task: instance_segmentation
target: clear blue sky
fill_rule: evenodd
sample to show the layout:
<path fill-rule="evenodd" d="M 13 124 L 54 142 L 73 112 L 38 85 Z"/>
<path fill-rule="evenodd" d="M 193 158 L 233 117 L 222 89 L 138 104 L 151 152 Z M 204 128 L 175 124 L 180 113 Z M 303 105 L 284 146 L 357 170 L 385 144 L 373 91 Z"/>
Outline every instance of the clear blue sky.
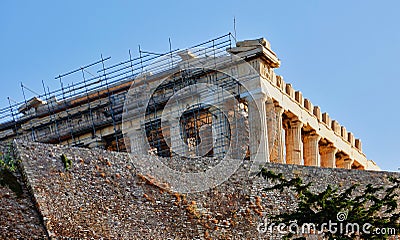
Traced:
<path fill-rule="evenodd" d="M 138 43 L 144 49 L 156 52 L 163 52 L 169 49 L 168 38 L 171 38 L 173 48 L 183 48 L 233 31 L 233 17 L 236 16 L 238 40 L 261 37 L 266 37 L 281 60 L 283 66 L 276 71 L 308 98 L 362 140 L 364 152 L 384 169 L 395 171 L 400 167 L 399 153 L 400 117 L 399 105 L 400 73 L 400 1 L 343 0 L 337 1 L 184 1 L 123 1 L 27 1 L 1 0 L 0 5 L 0 107 L 7 106 L 7 95 L 16 100 L 23 100 L 20 88 L 21 81 L 32 89 L 41 92 L 41 80 L 54 89 L 59 86 L 55 76 L 100 59 L 100 54 L 112 57 L 111 61 L 116 63 L 127 59 L 129 49 L 137 56 Z"/>

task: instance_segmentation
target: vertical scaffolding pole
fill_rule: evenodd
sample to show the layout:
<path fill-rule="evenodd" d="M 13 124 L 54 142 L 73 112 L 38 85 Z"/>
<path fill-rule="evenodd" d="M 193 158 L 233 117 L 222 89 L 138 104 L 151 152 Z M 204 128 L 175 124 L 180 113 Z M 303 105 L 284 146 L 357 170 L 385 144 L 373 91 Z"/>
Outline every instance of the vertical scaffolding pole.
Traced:
<path fill-rule="evenodd" d="M 228 36 L 229 36 L 229 49 L 232 49 L 232 44 L 231 39 L 232 35 L 230 32 Z M 234 38 L 236 42 L 236 28 L 235 30 L 235 35 Z"/>
<path fill-rule="evenodd" d="M 81 68 L 82 75 L 83 79 L 84 85 L 87 101 L 89 112 L 90 118 L 91 118 L 93 134 L 92 132 L 92 138 L 95 138 L 96 136 L 96 132 L 94 120 L 91 106 L 90 102 L 89 95 L 87 87 L 86 79 L 84 71 L 84 68 Z"/>
<path fill-rule="evenodd" d="M 11 102 L 10 97 L 7 97 L 9 105 L 10 110 L 12 117 L 14 125 L 15 132 L 18 138 L 19 133 L 18 135 L 18 130 L 16 120 L 14 115 L 12 106 Z"/>
<path fill-rule="evenodd" d="M 66 114 L 67 112 L 67 124 L 70 131 L 71 138 L 71 142 L 74 143 L 75 141 L 73 131 L 73 126 L 71 124 L 71 120 L 68 108 L 69 108 L 66 101 L 64 88 L 61 75 L 58 77 L 61 87 L 62 95 L 65 108 Z M 69 147 L 70 145 L 69 141 L 68 140 L 67 143 Z M 60 144 L 61 142 L 61 137 L 60 139 Z"/>
<path fill-rule="evenodd" d="M 169 37 L 169 50 L 171 61 L 171 68 L 173 68 L 173 62 L 172 47 L 171 40 Z"/>
<path fill-rule="evenodd" d="M 52 122 L 53 122 L 55 127 L 55 131 L 57 135 L 58 141 L 61 142 L 60 135 L 58 127 L 58 125 L 55 114 L 54 113 L 54 109 L 53 102 L 51 102 L 52 107 L 53 111 L 51 111 L 50 105 L 51 95 L 47 96 L 47 94 L 44 82 L 42 79 L 42 84 L 45 95 L 46 100 L 48 109 L 48 113 Z"/>
<path fill-rule="evenodd" d="M 104 125 L 103 124 L 102 120 L 103 121 L 102 117 L 99 113 L 98 107 L 97 108 L 96 117 L 96 121 L 100 121 L 100 126 Z M 98 87 L 97 92 L 97 97 L 99 98 L 97 98 L 99 102 L 98 105 L 99 106 L 102 106 L 102 99 L 100 93 L 101 88 L 100 90 Z M 99 130 L 100 138 L 101 139 L 103 139 L 103 133 L 101 128 L 101 126 Z M 98 80 L 101 81 L 101 80 L 102 79 Z M 101 84 L 100 85 L 101 87 Z M 98 143 L 97 144 L 98 146 Z"/>
<path fill-rule="evenodd" d="M 34 141 L 40 140 L 41 135 L 40 134 L 40 127 L 38 127 L 38 130 L 37 128 L 35 132 L 34 130 Z M 40 99 L 40 94 L 34 91 L 21 83 L 22 87 L 35 95 L 38 96 L 39 101 Z M 35 118 L 38 118 L 38 110 L 35 106 Z"/>
<path fill-rule="evenodd" d="M 28 107 L 26 97 L 23 84 L 22 83 L 21 81 L 20 85 L 21 83 L 21 87 L 24 99 L 26 110 Z M 35 141 L 35 135 L 33 126 L 31 121 L 29 121 L 31 129 L 31 137 L 32 141 Z"/>
<path fill-rule="evenodd" d="M 132 77 L 134 77 L 134 71 L 133 66 L 131 52 L 129 48 L 129 60 L 130 64 L 131 72 Z M 104 70 L 104 63 L 103 65 L 103 72 Z"/>
<path fill-rule="evenodd" d="M 114 136 L 116 143 L 117 150 L 119 153 L 119 146 L 117 133 L 116 126 L 116 122 L 114 113 L 113 102 L 110 94 L 110 90 L 109 88 L 107 76 L 106 74 L 104 60 L 102 55 L 101 54 L 102 67 L 104 80 L 105 80 L 107 91 L 107 95 L 109 102 L 110 109 L 112 120 L 113 126 Z"/>
<path fill-rule="evenodd" d="M 141 74 L 143 74 L 144 67 L 143 66 L 142 53 L 140 45 L 138 45 L 139 55 L 140 60 Z"/>

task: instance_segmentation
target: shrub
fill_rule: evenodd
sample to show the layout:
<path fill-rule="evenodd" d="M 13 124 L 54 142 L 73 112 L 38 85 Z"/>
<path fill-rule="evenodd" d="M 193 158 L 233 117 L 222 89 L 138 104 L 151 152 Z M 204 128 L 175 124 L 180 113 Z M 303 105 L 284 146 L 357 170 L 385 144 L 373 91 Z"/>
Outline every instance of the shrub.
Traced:
<path fill-rule="evenodd" d="M 10 170 L 8 171 L 15 172 L 16 170 L 16 163 L 13 152 L 13 148 L 12 143 L 9 143 L 5 149 L 4 148 L 4 152 L 0 152 L 0 168 Z"/>
<path fill-rule="evenodd" d="M 344 224 L 350 224 L 355 223 L 361 226 L 368 224 L 373 228 L 370 229 L 371 234 L 360 231 L 343 234 L 338 232 L 337 233 L 325 230 L 320 234 L 329 239 L 355 239 L 358 235 L 364 239 L 389 239 L 393 233 L 400 234 L 400 215 L 398 203 L 399 199 L 398 194 L 400 190 L 400 180 L 392 177 L 388 178 L 389 183 L 385 187 L 375 186 L 369 184 L 356 194 L 355 191 L 359 186 L 356 184 L 342 190 L 328 185 L 326 189 L 316 194 L 310 190 L 311 183 L 305 184 L 302 179 L 298 177 L 290 180 L 285 179 L 282 174 L 276 174 L 264 168 L 258 175 L 277 184 L 263 190 L 266 191 L 276 190 L 283 192 L 289 190 L 293 191 L 298 197 L 298 206 L 294 211 L 287 213 L 282 213 L 270 219 L 277 225 L 281 223 L 288 225 L 295 222 L 299 226 L 306 224 L 312 224 L 317 227 L 324 223 L 337 220 Z M 385 234 L 373 235 L 375 229 L 388 229 L 395 230 L 390 234 Z M 293 237 L 295 235 L 289 232 L 285 239 Z M 340 214 L 345 214 L 344 218 L 340 219 Z M 305 239 L 303 236 L 295 239 Z"/>
<path fill-rule="evenodd" d="M 68 158 L 67 159 L 66 155 L 62 154 L 61 156 L 61 160 L 63 164 L 66 171 L 69 171 L 71 169 L 72 165 L 72 161 Z"/>

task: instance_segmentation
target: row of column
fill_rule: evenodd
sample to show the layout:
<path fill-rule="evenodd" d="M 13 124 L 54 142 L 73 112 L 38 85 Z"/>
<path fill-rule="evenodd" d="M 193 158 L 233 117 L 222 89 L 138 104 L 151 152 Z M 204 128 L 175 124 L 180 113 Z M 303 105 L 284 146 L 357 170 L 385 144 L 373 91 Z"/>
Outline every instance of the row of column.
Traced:
<path fill-rule="evenodd" d="M 248 100 L 248 117 L 250 137 L 250 145 L 249 143 L 250 157 L 254 162 L 253 166 L 257 167 L 265 162 L 267 158 L 271 162 L 333 168 L 337 167 L 350 169 L 354 161 L 347 155 L 341 152 L 330 143 L 317 134 L 315 131 L 304 126 L 302 122 L 294 116 L 284 112 L 283 108 L 275 104 L 271 99 L 267 99 L 266 94 L 259 93 L 252 95 L 252 98 Z M 205 134 L 200 134 L 203 140 L 200 148 L 205 148 L 202 155 L 213 149 L 214 156 L 224 156 L 227 151 L 229 138 L 225 135 L 228 130 L 227 118 L 223 116 L 223 112 L 212 110 L 213 114 L 212 127 L 204 130 Z M 175 125 L 170 130 L 171 140 L 170 145 L 173 150 L 180 155 L 189 151 L 187 144 L 183 142 L 179 125 Z M 134 153 L 141 154 L 145 154 L 148 147 L 145 143 L 146 136 L 139 128 L 130 133 L 131 146 Z M 206 137 L 212 139 L 212 142 L 205 141 Z M 179 118 L 174 120 L 179 123 Z M 227 105 L 234 105 L 227 102 Z"/>
<path fill-rule="evenodd" d="M 347 155 L 342 152 L 338 153 L 338 149 L 331 143 L 322 138 L 314 131 L 303 128 L 303 123 L 294 116 L 290 117 L 285 114 L 284 110 L 281 106 L 277 106 L 272 100 L 267 101 L 267 97 L 262 97 L 256 96 L 249 104 L 250 143 L 250 156 L 256 162 L 262 162 L 269 153 L 269 162 L 325 167 L 330 168 L 342 168 L 351 169 L 354 161 Z M 261 119 L 256 119 L 257 115 L 262 116 Z M 258 109 L 253 108 L 257 102 Z M 268 145 L 266 143 L 268 138 Z"/>

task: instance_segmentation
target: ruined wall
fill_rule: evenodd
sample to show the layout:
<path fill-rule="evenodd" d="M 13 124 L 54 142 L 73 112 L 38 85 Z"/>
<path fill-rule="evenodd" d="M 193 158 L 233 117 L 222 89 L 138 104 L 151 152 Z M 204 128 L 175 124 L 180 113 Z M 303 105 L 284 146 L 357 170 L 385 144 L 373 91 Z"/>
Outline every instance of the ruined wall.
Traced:
<path fill-rule="evenodd" d="M 271 184 L 267 181 L 258 177 L 248 178 L 249 162 L 245 161 L 237 172 L 225 182 L 213 189 L 199 193 L 179 194 L 169 191 L 167 185 L 151 177 L 145 177 L 137 173 L 127 154 L 96 150 L 73 148 L 62 146 L 20 142 L 16 144 L 21 162 L 21 168 L 27 179 L 26 185 L 31 192 L 44 219 L 44 223 L 49 235 L 57 237 L 145 239 L 270 239 L 274 237 L 257 232 L 257 225 L 262 222 L 265 216 L 291 210 L 296 204 L 297 196 L 287 192 L 265 192 L 261 190 Z M 400 174 L 395 173 L 323 168 L 269 163 L 265 166 L 276 173 L 283 173 L 286 178 L 300 176 L 307 182 L 312 181 L 314 191 L 321 191 L 329 184 L 342 188 L 358 183 L 364 186 L 369 183 L 376 185 L 386 185 L 388 175 L 400 178 Z M 213 164 L 209 159 L 193 160 L 188 164 L 182 159 L 172 159 L 168 166 L 184 171 L 203 170 Z M 72 168 L 67 172 L 61 160 L 63 154 L 72 161 Z M 4 187 L 0 191 L 3 195 Z"/>
<path fill-rule="evenodd" d="M 10 171 L 6 170 L 4 166 L 0 166 L 0 239 L 21 239 L 25 238 L 38 239 L 46 238 L 46 232 L 36 207 L 32 201 L 31 196 L 26 186 L 23 181 L 21 174 L 17 171 L 12 173 Z M 0 145 L 0 159 L 4 159 L 9 153 L 10 148 L 8 144 L 4 143 Z"/>

